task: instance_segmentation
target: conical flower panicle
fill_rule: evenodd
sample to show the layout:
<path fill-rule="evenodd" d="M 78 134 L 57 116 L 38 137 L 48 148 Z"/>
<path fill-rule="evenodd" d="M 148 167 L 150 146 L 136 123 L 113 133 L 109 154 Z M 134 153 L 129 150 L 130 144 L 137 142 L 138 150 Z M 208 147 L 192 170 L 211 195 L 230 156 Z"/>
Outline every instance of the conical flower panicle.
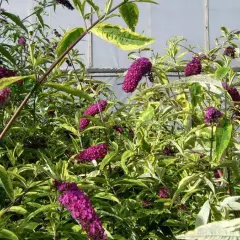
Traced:
<path fill-rule="evenodd" d="M 61 193 L 59 200 L 60 204 L 67 208 L 70 212 L 72 216 L 77 222 L 81 224 L 82 228 L 86 231 L 89 239 L 92 240 L 105 240 L 107 239 L 100 219 L 99 219 L 91 202 L 84 192 L 80 190 L 75 182 L 69 183 L 67 182 L 55 181 L 54 184 Z"/>
<path fill-rule="evenodd" d="M 133 92 L 136 88 L 139 82 L 142 78 L 145 75 L 150 72 L 152 68 L 152 64 L 149 60 L 148 58 L 142 57 L 140 58 L 139 58 L 131 64 L 126 75 L 123 83 L 122 88 L 126 93 Z"/>
<path fill-rule="evenodd" d="M 99 113 L 104 111 L 107 105 L 107 101 L 103 100 L 98 101 L 97 103 L 90 106 L 88 108 L 84 113 L 84 115 L 89 116 L 93 116 Z"/>
<path fill-rule="evenodd" d="M 104 143 L 104 144 L 95 145 L 88 148 L 84 150 L 77 155 L 76 154 L 75 159 L 81 162 L 89 162 L 93 160 L 99 160 L 103 159 L 106 155 L 108 151 L 108 145 Z"/>
<path fill-rule="evenodd" d="M 105 110 L 108 103 L 108 102 L 104 100 L 101 100 L 99 101 L 95 104 L 92 105 L 88 107 L 86 111 L 84 113 L 85 116 L 95 116 L 95 115 L 100 113 L 104 111 Z M 80 119 L 80 124 L 79 122 L 80 128 L 80 130 L 84 130 L 89 124 L 90 122 L 91 121 L 85 118 L 81 118 L 83 119 Z"/>
<path fill-rule="evenodd" d="M 194 75 L 197 75 L 201 73 L 202 69 L 202 67 L 200 59 L 198 57 L 194 57 L 193 60 L 188 63 L 185 68 L 184 71 L 186 77 Z"/>
<path fill-rule="evenodd" d="M 74 8 L 70 2 L 69 0 L 56 0 L 56 3 L 60 4 L 64 6 L 70 10 L 74 10 Z"/>

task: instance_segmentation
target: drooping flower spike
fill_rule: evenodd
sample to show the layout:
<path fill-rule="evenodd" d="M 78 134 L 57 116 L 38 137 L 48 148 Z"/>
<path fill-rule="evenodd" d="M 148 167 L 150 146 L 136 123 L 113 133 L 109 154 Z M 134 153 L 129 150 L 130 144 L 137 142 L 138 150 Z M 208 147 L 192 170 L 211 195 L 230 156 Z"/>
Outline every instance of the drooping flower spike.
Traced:
<path fill-rule="evenodd" d="M 149 60 L 148 58 L 142 57 L 140 58 L 139 58 L 131 64 L 126 75 L 123 83 L 122 88 L 126 93 L 133 92 L 136 88 L 137 87 L 139 82 L 142 78 L 145 75 L 150 72 L 152 68 L 152 64 Z"/>
<path fill-rule="evenodd" d="M 88 148 L 84 150 L 77 155 L 76 154 L 75 159 L 81 162 L 89 162 L 93 160 L 99 160 L 103 159 L 106 155 L 108 151 L 108 146 L 105 142 L 104 144 L 95 145 Z"/>
<path fill-rule="evenodd" d="M 107 240 L 101 221 L 97 215 L 95 210 L 91 202 L 85 193 L 77 187 L 77 184 L 73 182 L 64 182 L 55 180 L 54 184 L 61 193 L 60 197 L 58 199 L 61 205 L 68 209 L 72 216 L 82 227 L 87 233 L 89 240 Z"/>

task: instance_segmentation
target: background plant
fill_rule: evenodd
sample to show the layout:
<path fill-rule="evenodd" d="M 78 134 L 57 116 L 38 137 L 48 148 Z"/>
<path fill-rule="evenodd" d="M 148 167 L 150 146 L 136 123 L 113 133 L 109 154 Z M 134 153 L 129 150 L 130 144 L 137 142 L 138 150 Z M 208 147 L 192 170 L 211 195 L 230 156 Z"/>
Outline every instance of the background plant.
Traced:
<path fill-rule="evenodd" d="M 186 40 L 182 37 L 172 37 L 167 43 L 166 55 L 160 56 L 155 52 L 150 60 L 152 65 L 148 71 L 142 73 L 142 79 L 126 104 L 119 102 L 106 83 L 88 78 L 80 52 L 73 49 L 67 53 L 71 45 L 85 33 L 85 29 L 80 27 L 61 33 L 49 28 L 43 21 L 46 7 L 61 7 L 62 2 L 69 9 L 76 8 L 85 21 L 90 16 L 85 5 L 90 5 L 101 21 L 91 31 L 98 36 L 124 50 L 141 49 L 138 53 L 132 51 L 130 58 L 136 59 L 144 48 L 155 40 L 134 32 L 139 17 L 137 3 L 154 1 L 125 1 L 120 7 L 119 12 L 130 29 L 107 23 L 114 1 L 108 1 L 104 12 L 92 1 L 42 1 L 33 12 L 39 21 L 32 23 L 28 22 L 28 18 L 21 20 L 13 14 L 1 11 L 1 31 L 2 41 L 0 47 L 2 67 L 15 73 L 0 80 L 0 89 L 8 87 L 12 91 L 1 106 L 1 126 L 2 130 L 25 96 L 31 91 L 31 96 L 16 120 L 0 143 L 1 214 L 0 225 L 0 239 L 87 239 L 87 234 L 80 225 L 58 201 L 59 193 L 53 183 L 54 180 L 70 182 L 75 182 L 90 200 L 105 229 L 109 239 L 173 239 L 181 234 L 180 239 L 187 239 L 185 232 L 210 222 L 235 219 L 239 214 L 239 133 L 238 129 L 240 96 L 237 90 L 239 74 L 232 66 L 232 60 L 239 57 L 237 45 L 239 33 L 222 27 L 222 36 L 216 40 L 216 47 L 207 52 L 204 48 L 200 54 L 192 46 L 187 47 Z M 93 161 L 84 160 L 81 154 L 83 150 L 99 144 L 108 144 L 108 153 Z M 205 113 L 210 106 L 222 113 L 218 118 L 211 115 L 206 119 Z M 177 80 L 169 81 L 168 72 L 176 72 Z M 80 123 L 82 119 L 88 120 L 88 125 L 80 130 Z M 214 232 L 204 230 L 210 239 L 215 239 Z M 234 231 L 227 233 L 229 237 L 239 234 L 237 226 Z M 49 67 L 57 61 L 59 63 L 46 75 Z M 108 100 L 103 109 L 98 103 L 101 100 Z M 200 240 L 202 236 L 196 229 L 194 237 Z M 187 55 L 194 57 L 191 62 L 183 59 Z M 228 224 L 239 224 L 237 220 L 231 220 Z M 131 67 L 132 71 L 140 71 L 139 67 Z M 37 82 L 47 76 L 42 85 Z M 65 62 L 66 69 L 59 68 Z"/>

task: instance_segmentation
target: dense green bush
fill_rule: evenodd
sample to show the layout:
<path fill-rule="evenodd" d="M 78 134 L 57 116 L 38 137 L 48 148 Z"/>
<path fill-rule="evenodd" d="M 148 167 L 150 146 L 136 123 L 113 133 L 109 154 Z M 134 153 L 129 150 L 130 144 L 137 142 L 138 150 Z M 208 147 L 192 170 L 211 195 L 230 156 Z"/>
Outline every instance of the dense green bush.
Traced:
<path fill-rule="evenodd" d="M 152 51 L 147 46 L 155 40 L 134 32 L 139 16 L 137 4 L 141 2 L 154 2 L 150 0 L 125 1 L 115 8 L 111 0 L 107 1 L 104 13 L 92 0 L 78 1 L 57 0 L 52 2 L 41 1 L 32 14 L 37 17 L 36 23 L 30 23 L 27 18 L 22 20 L 17 16 L 1 9 L 0 16 L 1 24 L 0 65 L 0 127 L 2 131 L 0 143 L 0 239 L 106 239 L 101 234 L 101 223 L 109 239 L 210 239 L 238 239 L 240 235 L 239 226 L 240 197 L 239 146 L 239 111 L 240 95 L 237 89 L 239 82 L 239 74 L 232 66 L 233 59 L 239 60 L 238 42 L 240 38 L 239 32 L 222 28 L 222 36 L 216 40 L 216 46 L 209 51 L 203 49 L 201 54 L 192 46 L 187 47 L 186 40 L 182 37 L 172 37 L 167 43 L 166 54 L 162 56 L 154 52 L 152 59 L 139 58 L 142 51 Z M 79 51 L 70 48 L 89 31 L 124 50 L 140 50 L 129 55 L 134 62 L 126 74 L 122 91 L 131 92 L 127 103 L 119 102 L 107 83 L 89 77 Z M 94 27 L 87 30 L 79 27 L 67 32 L 59 33 L 45 24 L 43 20 L 47 8 L 63 6 L 68 10 L 77 9 L 86 22 L 91 13 L 85 12 L 89 4 L 99 19 Z M 105 22 L 114 14 L 117 10 L 129 28 L 109 24 Z M 175 74 L 175 79 L 170 80 L 169 73 Z M 184 60 L 187 55 L 192 57 L 192 61 Z M 196 227 L 195 231 L 184 234 Z M 60 68 L 65 63 L 66 69 Z"/>

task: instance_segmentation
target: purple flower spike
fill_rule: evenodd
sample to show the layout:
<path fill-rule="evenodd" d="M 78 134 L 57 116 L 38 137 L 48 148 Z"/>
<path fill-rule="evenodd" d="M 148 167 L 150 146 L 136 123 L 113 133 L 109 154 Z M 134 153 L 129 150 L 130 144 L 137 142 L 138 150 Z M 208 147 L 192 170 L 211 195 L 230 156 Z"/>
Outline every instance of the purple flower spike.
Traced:
<path fill-rule="evenodd" d="M 90 120 L 86 119 L 87 118 L 82 118 L 80 121 L 80 129 L 83 130 L 89 125 Z"/>
<path fill-rule="evenodd" d="M 20 37 L 18 40 L 18 44 L 21 45 L 25 45 L 26 41 L 27 40 L 23 37 Z"/>
<path fill-rule="evenodd" d="M 89 239 L 92 240 L 105 240 L 107 239 L 100 219 L 99 219 L 91 202 L 84 192 L 78 188 L 76 183 L 70 183 L 58 181 L 53 182 L 57 188 L 61 193 L 60 197 L 58 199 L 61 205 L 68 209 L 72 216 L 77 222 L 81 224 L 82 228 L 86 231 Z"/>
<path fill-rule="evenodd" d="M 16 73 L 14 71 L 7 69 L 3 67 L 0 67 L 0 80 L 2 78 L 6 78 L 14 76 L 16 76 Z"/>
<path fill-rule="evenodd" d="M 10 93 L 10 88 L 7 88 L 0 90 L 0 105 L 4 105 L 7 101 L 9 97 Z"/>
<path fill-rule="evenodd" d="M 164 187 L 162 188 L 160 188 L 158 193 L 159 197 L 164 198 L 168 198 L 170 194 L 170 192 L 168 188 Z"/>
<path fill-rule="evenodd" d="M 106 144 L 100 144 L 88 148 L 84 150 L 77 155 L 76 154 L 75 159 L 80 161 L 81 162 L 88 162 L 94 160 L 100 160 L 104 158 L 108 151 L 108 145 Z"/>
<path fill-rule="evenodd" d="M 142 78 L 145 75 L 150 72 L 152 68 L 152 63 L 148 60 L 150 59 L 146 58 L 142 57 L 143 58 L 139 58 L 134 62 L 133 62 L 129 68 L 124 80 L 122 87 L 122 88 L 126 93 L 133 92 L 136 88 L 139 82 Z"/>
<path fill-rule="evenodd" d="M 214 123 L 217 123 L 217 125 L 219 124 L 218 121 L 218 119 L 222 117 L 223 114 L 220 111 L 213 107 L 210 107 L 206 109 L 205 112 L 205 118 L 204 122 L 208 125 L 210 125 Z"/>
<path fill-rule="evenodd" d="M 99 113 L 104 111 L 107 105 L 107 101 L 103 100 L 99 101 L 97 103 L 90 106 L 88 108 L 84 113 L 84 115 L 89 116 L 93 116 Z"/>
<path fill-rule="evenodd" d="M 197 75 L 201 73 L 202 69 L 202 67 L 200 59 L 196 57 L 194 57 L 193 60 L 188 63 L 185 68 L 184 71 L 186 77 L 194 75 Z"/>

